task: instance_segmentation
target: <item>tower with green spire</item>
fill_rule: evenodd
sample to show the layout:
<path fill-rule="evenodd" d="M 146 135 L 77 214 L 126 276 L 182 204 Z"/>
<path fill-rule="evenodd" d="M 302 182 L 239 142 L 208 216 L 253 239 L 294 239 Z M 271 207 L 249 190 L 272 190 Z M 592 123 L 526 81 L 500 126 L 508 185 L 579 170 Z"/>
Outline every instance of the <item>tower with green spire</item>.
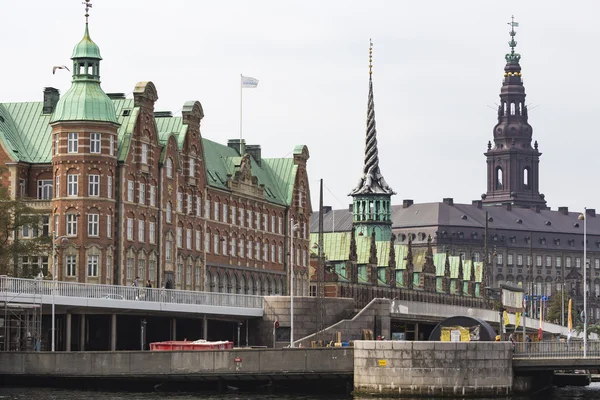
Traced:
<path fill-rule="evenodd" d="M 89 33 L 88 20 L 88 9 L 86 6 L 86 21 L 84 35 L 80 42 L 76 45 L 72 53 L 73 67 L 72 73 L 73 78 L 71 88 L 59 99 L 50 122 L 51 124 L 68 121 L 87 121 L 106 122 L 118 124 L 114 105 L 112 101 L 100 87 L 100 63 L 102 59 L 98 45 L 92 41 Z"/>
<path fill-rule="evenodd" d="M 392 232 L 391 209 L 391 196 L 395 194 L 385 181 L 379 167 L 373 94 L 372 71 L 372 43 L 370 43 L 369 54 L 369 85 L 365 155 L 363 173 L 356 187 L 350 194 L 353 198 L 353 225 L 357 235 L 370 237 L 374 231 L 376 241 L 390 241 Z"/>

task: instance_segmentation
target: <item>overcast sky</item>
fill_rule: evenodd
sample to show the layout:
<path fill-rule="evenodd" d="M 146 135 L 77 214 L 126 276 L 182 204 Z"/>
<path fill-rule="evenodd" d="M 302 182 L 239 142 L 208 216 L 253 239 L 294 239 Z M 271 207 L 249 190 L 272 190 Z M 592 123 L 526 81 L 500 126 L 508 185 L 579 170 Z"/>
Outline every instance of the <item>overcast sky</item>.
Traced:
<path fill-rule="evenodd" d="M 325 203 L 341 209 L 352 201 L 347 195 L 356 184 L 362 169 L 368 83 L 368 38 L 374 40 L 374 88 L 380 164 L 385 179 L 397 193 L 392 202 L 400 205 L 403 198 L 428 203 L 447 197 L 467 203 L 480 198 L 486 187 L 486 166 L 484 154 L 497 118 L 496 108 L 508 46 L 511 13 L 519 23 L 517 38 L 534 136 L 541 152 L 540 189 L 553 209 L 559 206 L 600 208 L 598 105 L 600 58 L 598 54 L 600 1 L 509 0 L 365 1 L 336 0 L 166 1 L 96 0 L 90 13 L 90 33 L 102 52 L 102 84 L 104 91 L 130 94 L 138 81 L 152 80 L 160 94 L 156 110 L 172 110 L 177 116 L 186 100 L 200 100 L 204 109 L 202 136 L 222 143 L 239 136 L 240 73 L 260 79 L 258 89 L 244 89 L 244 137 L 249 144 L 261 144 L 264 157 L 288 157 L 296 144 L 308 145 L 311 157 L 308 165 L 314 210 L 318 205 L 318 179 L 325 179 Z M 43 86 L 54 86 L 65 92 L 70 86 L 70 74 L 63 70 L 52 76 L 52 65 L 69 65 L 72 49 L 84 32 L 84 8 L 80 1 L 44 1 L 32 2 L 0 0 L 3 12 L 0 72 L 0 102 L 41 100 Z"/>

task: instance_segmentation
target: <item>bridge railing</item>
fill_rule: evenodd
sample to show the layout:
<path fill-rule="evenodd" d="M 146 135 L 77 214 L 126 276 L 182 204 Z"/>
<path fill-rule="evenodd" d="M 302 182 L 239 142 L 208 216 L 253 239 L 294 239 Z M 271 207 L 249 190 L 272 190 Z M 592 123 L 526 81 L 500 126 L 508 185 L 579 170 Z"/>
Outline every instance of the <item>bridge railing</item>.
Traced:
<path fill-rule="evenodd" d="M 18 301 L 20 295 L 38 296 L 43 295 L 51 295 L 75 298 L 145 301 L 149 302 L 181 304 L 235 307 L 254 308 L 258 309 L 263 308 L 263 297 L 259 296 L 225 293 L 190 291 L 156 288 L 79 283 L 58 281 L 15 278 L 0 275 L 0 295 L 5 293 L 13 296 L 13 298 L 7 298 L 6 301 Z"/>
<path fill-rule="evenodd" d="M 571 340 L 562 342 L 556 341 L 524 342 L 515 342 L 513 358 L 518 359 L 551 358 L 583 358 L 583 340 Z M 597 340 L 587 341 L 587 357 L 600 357 L 600 341 Z"/>

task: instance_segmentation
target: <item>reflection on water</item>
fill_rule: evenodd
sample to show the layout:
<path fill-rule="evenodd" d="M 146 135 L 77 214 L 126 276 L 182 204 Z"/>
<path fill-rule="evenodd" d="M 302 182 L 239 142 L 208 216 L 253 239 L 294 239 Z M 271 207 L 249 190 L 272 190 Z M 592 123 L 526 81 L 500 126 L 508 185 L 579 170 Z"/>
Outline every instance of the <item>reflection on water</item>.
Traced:
<path fill-rule="evenodd" d="M 221 395 L 202 393 L 132 393 L 126 392 L 112 393 L 93 391 L 69 390 L 34 388 L 0 388 L 0 400 L 158 400 L 162 400 L 166 397 L 178 400 L 253 400 L 259 398 L 263 400 L 350 400 L 352 397 L 342 396 L 288 395 L 269 395 L 253 393 L 234 393 Z M 588 387 L 573 387 L 554 389 L 543 395 L 544 400 L 600 400 L 600 383 L 594 383 Z M 511 397 L 510 400 L 528 400 L 539 399 L 541 395 L 529 397 Z M 353 400 L 373 400 L 373 397 L 354 397 Z M 477 400 L 487 400 L 482 397 Z M 393 400 L 391 399 L 380 399 L 384 400 Z"/>

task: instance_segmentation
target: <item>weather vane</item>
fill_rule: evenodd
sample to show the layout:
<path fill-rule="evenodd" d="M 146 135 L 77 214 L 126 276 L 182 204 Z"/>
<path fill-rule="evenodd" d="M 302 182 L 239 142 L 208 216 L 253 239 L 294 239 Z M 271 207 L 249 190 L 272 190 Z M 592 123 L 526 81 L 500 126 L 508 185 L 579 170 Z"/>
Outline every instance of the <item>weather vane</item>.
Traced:
<path fill-rule="evenodd" d="M 508 43 L 511 49 L 510 53 L 506 55 L 506 58 L 507 62 L 514 62 L 518 63 L 520 59 L 520 54 L 516 53 L 515 52 L 515 48 L 517 45 L 517 41 L 515 41 L 516 32 L 514 28 L 519 26 L 519 23 L 514 21 L 514 16 L 515 15 L 511 16 L 511 22 L 506 23 L 511 26 L 511 30 L 509 33 L 511 37 L 511 39 Z"/>
<path fill-rule="evenodd" d="M 372 75 L 372 55 L 373 43 L 371 39 L 370 38 L 369 56 L 369 75 Z"/>
<path fill-rule="evenodd" d="M 92 3 L 88 0 L 86 0 L 81 3 L 85 5 L 85 12 L 86 10 L 85 16 L 86 20 L 86 24 L 88 23 L 89 11 L 90 8 L 92 8 Z"/>

